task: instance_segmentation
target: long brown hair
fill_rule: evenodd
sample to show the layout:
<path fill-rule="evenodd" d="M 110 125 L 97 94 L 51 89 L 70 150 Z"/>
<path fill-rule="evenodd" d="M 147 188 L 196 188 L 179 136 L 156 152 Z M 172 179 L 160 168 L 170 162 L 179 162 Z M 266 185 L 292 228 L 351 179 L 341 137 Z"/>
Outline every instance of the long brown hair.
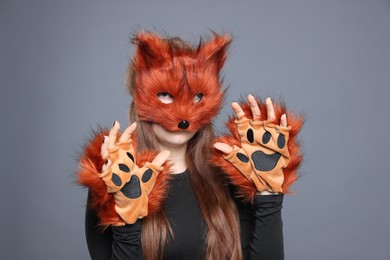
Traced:
<path fill-rule="evenodd" d="M 199 205 L 207 226 L 207 230 L 205 259 L 242 259 L 238 214 L 224 178 L 216 167 L 209 163 L 210 157 L 210 152 L 213 149 L 211 140 L 215 139 L 212 124 L 206 124 L 200 129 L 188 143 L 186 153 L 186 161 L 190 174 L 190 179 Z M 145 260 L 162 259 L 163 249 L 169 233 L 173 235 L 163 208 L 155 214 L 146 217 L 142 223 L 142 245 Z M 137 153 L 147 150 L 153 149 L 158 150 L 157 141 L 150 122 L 138 120 L 136 108 L 133 100 L 130 106 L 130 121 L 138 121 L 137 136 Z M 127 72 L 126 83 L 130 95 L 134 98 L 134 90 L 136 87 L 136 74 L 131 62 Z M 187 43 L 178 38 L 167 39 L 170 43 L 175 45 L 174 48 L 191 48 Z"/>

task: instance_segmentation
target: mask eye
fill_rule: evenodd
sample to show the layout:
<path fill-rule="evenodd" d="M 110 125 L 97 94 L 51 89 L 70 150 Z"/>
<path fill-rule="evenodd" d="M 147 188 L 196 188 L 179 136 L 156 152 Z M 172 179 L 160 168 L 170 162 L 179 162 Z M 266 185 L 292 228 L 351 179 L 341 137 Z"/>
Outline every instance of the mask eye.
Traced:
<path fill-rule="evenodd" d="M 167 92 L 159 92 L 157 95 L 157 97 L 161 102 L 165 104 L 169 104 L 173 102 L 173 96 Z"/>
<path fill-rule="evenodd" d="M 199 93 L 195 95 L 193 99 L 193 102 L 196 104 L 200 102 L 201 102 L 201 101 L 203 98 L 203 94 L 201 93 Z"/>

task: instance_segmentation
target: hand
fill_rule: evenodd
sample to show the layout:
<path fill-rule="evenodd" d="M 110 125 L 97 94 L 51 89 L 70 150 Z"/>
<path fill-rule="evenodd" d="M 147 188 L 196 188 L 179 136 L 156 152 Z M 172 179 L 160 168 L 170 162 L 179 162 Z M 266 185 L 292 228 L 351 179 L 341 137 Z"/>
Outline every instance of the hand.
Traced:
<path fill-rule="evenodd" d="M 115 201 L 115 210 L 124 221 L 125 223 L 130 224 L 134 223 L 138 218 L 142 218 L 148 214 L 148 197 L 156 181 L 158 174 L 163 170 L 162 166 L 169 156 L 169 151 L 163 151 L 158 154 L 151 163 L 147 162 L 141 168 L 136 164 L 135 153 L 132 143 L 131 135 L 136 130 L 136 123 L 131 124 L 122 134 L 117 141 L 117 135 L 121 125 L 116 121 L 110 131 L 108 136 L 104 136 L 103 143 L 101 147 L 101 155 L 105 162 L 102 168 L 102 172 L 100 176 L 106 184 L 108 193 L 113 193 Z"/>
<path fill-rule="evenodd" d="M 266 102 L 267 120 L 261 121 L 261 112 L 255 98 L 249 94 L 248 99 L 253 119 L 248 119 L 245 113 L 238 103 L 233 102 L 232 106 L 237 118 L 235 121 L 240 139 L 241 147 L 233 146 L 219 142 L 215 143 L 214 147 L 225 154 L 224 158 L 234 165 L 244 176 L 253 181 L 258 191 L 263 192 L 282 192 L 282 186 L 284 178 L 282 169 L 286 167 L 289 162 L 290 157 L 287 145 L 290 127 L 287 127 L 287 119 L 285 113 L 280 117 L 280 126 L 270 123 L 275 120 L 275 111 L 271 99 L 267 97 Z"/>

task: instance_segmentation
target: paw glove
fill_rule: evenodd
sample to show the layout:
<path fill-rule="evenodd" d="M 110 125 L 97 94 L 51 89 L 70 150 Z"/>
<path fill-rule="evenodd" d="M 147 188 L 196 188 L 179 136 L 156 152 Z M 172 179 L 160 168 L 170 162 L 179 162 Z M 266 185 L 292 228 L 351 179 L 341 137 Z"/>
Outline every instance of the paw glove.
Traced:
<path fill-rule="evenodd" d="M 158 167 L 149 162 L 146 162 L 143 167 L 139 168 L 136 163 L 134 155 L 134 150 L 131 141 L 118 142 L 115 147 L 109 149 L 108 160 L 112 162 L 111 167 L 110 167 L 100 174 L 100 178 L 106 183 L 108 193 L 113 193 L 115 202 L 115 210 L 125 223 L 130 224 L 134 223 L 137 219 L 142 218 L 148 215 L 148 197 L 156 181 L 158 175 L 163 169 L 163 167 Z"/>

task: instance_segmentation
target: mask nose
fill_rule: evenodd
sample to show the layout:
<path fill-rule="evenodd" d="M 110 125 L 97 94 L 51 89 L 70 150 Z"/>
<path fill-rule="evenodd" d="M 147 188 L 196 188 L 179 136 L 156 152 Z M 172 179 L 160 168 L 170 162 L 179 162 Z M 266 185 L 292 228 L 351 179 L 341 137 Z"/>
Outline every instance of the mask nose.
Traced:
<path fill-rule="evenodd" d="M 182 120 L 178 125 L 179 128 L 182 129 L 187 129 L 189 127 L 190 123 L 188 121 L 184 120 Z"/>

